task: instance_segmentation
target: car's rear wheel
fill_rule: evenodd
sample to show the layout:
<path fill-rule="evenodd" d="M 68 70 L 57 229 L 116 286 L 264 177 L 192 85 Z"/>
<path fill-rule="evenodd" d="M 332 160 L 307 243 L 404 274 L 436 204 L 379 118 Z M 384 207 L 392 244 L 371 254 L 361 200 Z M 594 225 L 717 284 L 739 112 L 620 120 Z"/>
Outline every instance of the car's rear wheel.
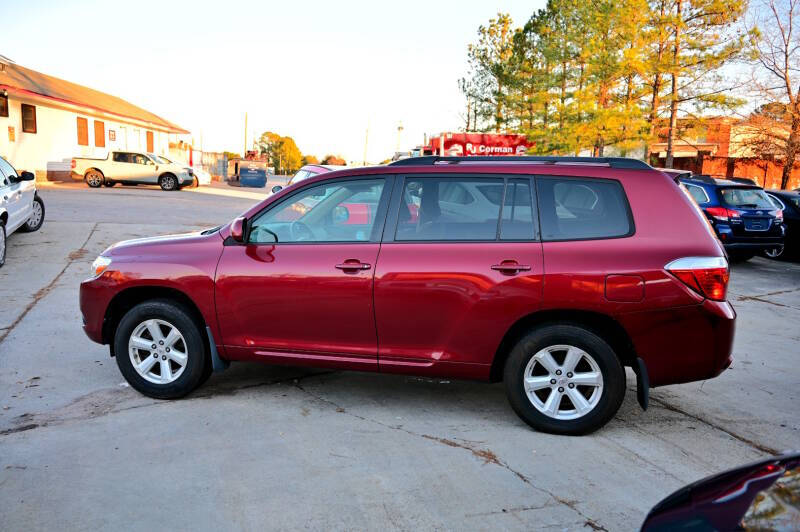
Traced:
<path fill-rule="evenodd" d="M 6 257 L 6 232 L 4 223 L 0 222 L 0 268 L 4 265 Z"/>
<path fill-rule="evenodd" d="M 45 213 L 44 201 L 37 195 L 35 195 L 32 205 L 32 213 L 28 220 L 19 228 L 23 232 L 34 232 L 40 229 L 43 224 Z"/>
<path fill-rule="evenodd" d="M 102 186 L 104 182 L 104 177 L 102 173 L 97 170 L 89 170 L 85 175 L 85 180 L 88 186 L 94 188 L 98 188 Z"/>
<path fill-rule="evenodd" d="M 773 248 L 763 250 L 763 255 L 768 258 L 777 260 L 783 258 L 785 253 L 785 248 L 783 244 L 780 245 Z"/>
<path fill-rule="evenodd" d="M 159 178 L 159 184 L 162 190 L 169 191 L 173 191 L 177 189 L 178 185 L 177 178 L 171 174 L 165 174 Z"/>
<path fill-rule="evenodd" d="M 579 435 L 597 430 L 610 420 L 619 409 L 625 394 L 626 376 L 617 356 L 606 342 L 591 331 L 575 325 L 547 325 L 536 328 L 520 339 L 511 352 L 505 364 L 504 377 L 508 398 L 513 409 L 524 421 L 537 430 L 556 434 Z"/>
<path fill-rule="evenodd" d="M 207 359 L 205 347 L 200 328 L 190 314 L 183 306 L 167 300 L 152 300 L 137 305 L 127 312 L 118 325 L 114 338 L 114 344 L 117 363 L 124 377 L 131 386 L 142 393 L 153 398 L 168 399 L 183 397 L 201 384 L 208 374 L 207 367 L 210 363 Z"/>

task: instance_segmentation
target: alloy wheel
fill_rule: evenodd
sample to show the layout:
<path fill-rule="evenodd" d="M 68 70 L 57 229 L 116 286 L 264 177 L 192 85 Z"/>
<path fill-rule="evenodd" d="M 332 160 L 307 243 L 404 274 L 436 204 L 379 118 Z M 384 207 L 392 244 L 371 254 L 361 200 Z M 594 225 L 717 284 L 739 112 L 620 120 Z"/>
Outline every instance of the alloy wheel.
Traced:
<path fill-rule="evenodd" d="M 774 259 L 779 258 L 783 254 L 784 250 L 784 245 L 782 244 L 776 247 L 764 250 L 764 254 L 768 257 Z"/>
<path fill-rule="evenodd" d="M 583 417 L 596 407 L 603 393 L 603 376 L 598 364 L 590 354 L 580 348 L 569 345 L 553 345 L 539 351 L 529 360 L 524 373 L 524 388 L 529 401 L 538 411 L 553 419 L 562 420 L 571 420 Z"/>
<path fill-rule="evenodd" d="M 172 324 L 166 321 L 158 319 L 150 319 L 142 322 L 134 328 L 129 339 L 129 354 L 133 367 L 142 378 L 154 384 L 170 384 L 179 378 L 185 370 L 188 360 L 188 349 L 184 338 L 180 331 Z"/>
<path fill-rule="evenodd" d="M 102 185 L 103 177 L 97 172 L 93 171 L 88 173 L 86 177 L 88 184 L 92 187 L 99 187 Z"/>
<path fill-rule="evenodd" d="M 41 203 L 38 201 L 34 201 L 32 207 L 32 213 L 30 217 L 26 223 L 28 228 L 33 229 L 37 228 L 41 222 L 43 213 Z"/>

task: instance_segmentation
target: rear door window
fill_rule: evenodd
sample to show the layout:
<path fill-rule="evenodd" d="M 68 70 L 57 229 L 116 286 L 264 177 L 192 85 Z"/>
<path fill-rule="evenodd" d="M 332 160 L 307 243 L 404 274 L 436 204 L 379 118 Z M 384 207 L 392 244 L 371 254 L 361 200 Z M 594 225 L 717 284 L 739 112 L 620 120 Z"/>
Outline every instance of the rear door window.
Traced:
<path fill-rule="evenodd" d="M 591 179 L 569 178 L 539 177 L 537 181 L 537 192 L 539 207 L 542 239 L 546 241 L 615 238 L 633 235 L 633 225 L 629 206 L 623 189 L 619 182 L 605 179 Z"/>
<path fill-rule="evenodd" d="M 492 201 L 482 189 L 499 191 L 501 198 L 505 181 L 501 178 L 454 178 L 414 177 L 407 178 L 404 185 L 395 237 L 395 241 L 493 241 L 497 239 L 498 225 L 501 210 L 500 201 Z"/>
<path fill-rule="evenodd" d="M 500 240 L 530 240 L 535 239 L 534 213 L 532 207 L 532 192 L 529 179 L 516 179 L 509 179 L 505 192 L 505 199 L 502 212 Z"/>

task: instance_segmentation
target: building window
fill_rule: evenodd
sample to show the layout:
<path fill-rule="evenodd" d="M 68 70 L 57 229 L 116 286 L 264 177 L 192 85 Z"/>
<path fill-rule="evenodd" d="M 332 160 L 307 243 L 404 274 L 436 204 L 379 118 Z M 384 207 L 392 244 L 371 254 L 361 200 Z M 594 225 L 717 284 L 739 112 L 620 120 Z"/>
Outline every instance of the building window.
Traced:
<path fill-rule="evenodd" d="M 88 146 L 88 119 L 79 117 L 77 119 L 77 133 L 78 145 L 83 146 Z"/>
<path fill-rule="evenodd" d="M 147 131 L 146 134 L 147 151 L 150 153 L 154 153 L 154 136 L 152 131 Z"/>
<path fill-rule="evenodd" d="M 0 95 L 0 117 L 9 117 L 8 101 L 8 97 L 1 94 Z"/>
<path fill-rule="evenodd" d="M 36 110 L 35 106 L 26 104 L 21 104 L 22 122 L 22 131 L 28 133 L 37 133 Z"/>
<path fill-rule="evenodd" d="M 104 123 L 101 121 L 96 121 L 95 119 L 94 123 L 95 145 L 96 147 L 105 148 L 105 134 Z"/>

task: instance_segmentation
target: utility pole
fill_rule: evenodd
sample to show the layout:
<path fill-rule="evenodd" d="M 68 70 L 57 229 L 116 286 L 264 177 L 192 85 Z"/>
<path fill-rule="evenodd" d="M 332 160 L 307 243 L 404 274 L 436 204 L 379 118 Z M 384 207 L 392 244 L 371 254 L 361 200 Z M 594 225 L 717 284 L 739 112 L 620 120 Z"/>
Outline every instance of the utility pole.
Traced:
<path fill-rule="evenodd" d="M 247 112 L 245 112 L 245 116 L 244 135 L 244 150 L 242 156 L 246 158 L 247 146 L 247 133 L 248 119 Z"/>
<path fill-rule="evenodd" d="M 397 128 L 397 134 L 396 153 L 400 152 L 400 148 L 401 134 L 404 128 L 403 127 L 402 122 L 399 122 Z"/>

